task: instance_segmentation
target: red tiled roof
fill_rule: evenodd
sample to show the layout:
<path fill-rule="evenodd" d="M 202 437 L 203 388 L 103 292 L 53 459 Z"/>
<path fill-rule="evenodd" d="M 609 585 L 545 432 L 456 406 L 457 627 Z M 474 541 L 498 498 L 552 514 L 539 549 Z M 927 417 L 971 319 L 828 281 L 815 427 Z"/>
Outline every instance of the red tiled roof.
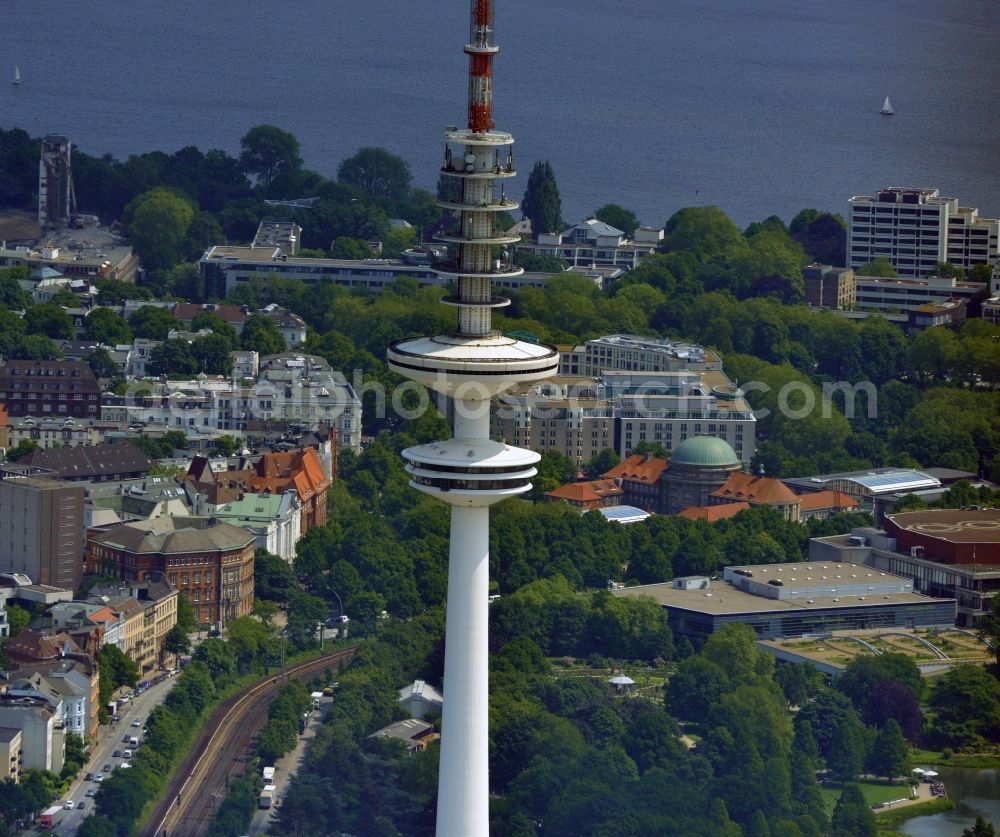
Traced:
<path fill-rule="evenodd" d="M 610 496 L 621 496 L 625 492 L 612 480 L 603 479 L 564 485 L 547 493 L 544 496 L 556 499 L 562 499 L 572 502 L 596 502 Z"/>
<path fill-rule="evenodd" d="M 712 493 L 713 497 L 724 499 L 774 505 L 794 503 L 799 502 L 799 497 L 778 479 L 755 476 L 742 472 L 732 474 L 725 484 Z"/>
<path fill-rule="evenodd" d="M 691 506 L 679 512 L 677 516 L 693 520 L 705 520 L 709 522 L 715 522 L 719 520 L 731 518 L 743 510 L 750 508 L 750 503 L 742 502 L 727 503 L 706 507 Z"/>
<path fill-rule="evenodd" d="M 846 494 L 835 491 L 825 490 L 817 492 L 811 492 L 800 495 L 801 504 L 800 509 L 806 511 L 828 508 L 835 508 L 841 510 L 860 507 L 858 501 Z"/>
<path fill-rule="evenodd" d="M 247 314 L 239 305 L 214 305 L 208 308 L 201 304 L 191 303 L 178 303 L 173 310 L 173 316 L 182 321 L 189 322 L 200 313 L 204 312 L 215 313 L 231 324 L 241 324 L 245 322 Z"/>
<path fill-rule="evenodd" d="M 667 465 L 667 460 L 645 454 L 633 454 L 606 472 L 602 476 L 607 479 L 625 479 L 650 484 L 655 483 Z"/>

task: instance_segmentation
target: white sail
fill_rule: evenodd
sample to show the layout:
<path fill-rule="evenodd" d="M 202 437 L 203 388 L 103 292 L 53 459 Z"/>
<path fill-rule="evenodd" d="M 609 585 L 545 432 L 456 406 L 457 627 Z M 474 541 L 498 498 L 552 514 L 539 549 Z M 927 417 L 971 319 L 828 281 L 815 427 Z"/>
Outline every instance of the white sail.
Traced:
<path fill-rule="evenodd" d="M 21 78 L 19 68 L 18 66 L 15 66 L 15 69 L 13 83 L 16 84 L 21 84 Z"/>
<path fill-rule="evenodd" d="M 884 115 L 892 115 L 894 112 L 890 100 L 888 96 L 886 96 L 880 112 Z"/>

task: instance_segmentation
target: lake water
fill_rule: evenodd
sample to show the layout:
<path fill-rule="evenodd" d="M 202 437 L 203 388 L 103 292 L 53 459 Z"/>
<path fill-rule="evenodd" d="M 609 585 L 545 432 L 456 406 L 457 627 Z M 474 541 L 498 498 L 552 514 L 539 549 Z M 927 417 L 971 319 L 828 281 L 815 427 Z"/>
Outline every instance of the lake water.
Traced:
<path fill-rule="evenodd" d="M 977 816 L 1000 825 L 1000 771 L 993 769 L 974 770 L 935 766 L 945 784 L 949 797 L 955 804 L 955 809 L 948 812 L 912 819 L 897 826 L 895 830 L 913 837 L 960 837 L 964 829 L 973 825 Z"/>
<path fill-rule="evenodd" d="M 931 185 L 988 215 L 1000 215 L 1000 117 L 994 81 L 1000 9 L 992 0 L 674 0 L 497 0 L 496 118 L 499 128 L 514 132 L 521 179 L 509 192 L 520 194 L 532 162 L 548 158 L 555 168 L 566 220 L 578 220 L 608 200 L 631 207 L 644 223 L 660 224 L 682 205 L 718 204 L 741 224 L 776 213 L 787 219 L 807 205 L 846 213 L 848 197 L 891 185 Z M 340 160 L 366 144 L 386 147 L 412 164 L 415 186 L 435 187 L 445 125 L 464 123 L 468 0 L 349 2 L 340 0 L 4 0 L 0 4 L 0 126 L 66 134 L 87 153 L 119 155 L 191 145 L 239 152 L 239 138 L 253 125 L 271 122 L 297 135 L 307 166 L 332 177 Z M 877 110 L 889 94 L 897 115 L 883 118 Z M 25 83 L 9 84 L 16 64 Z"/>

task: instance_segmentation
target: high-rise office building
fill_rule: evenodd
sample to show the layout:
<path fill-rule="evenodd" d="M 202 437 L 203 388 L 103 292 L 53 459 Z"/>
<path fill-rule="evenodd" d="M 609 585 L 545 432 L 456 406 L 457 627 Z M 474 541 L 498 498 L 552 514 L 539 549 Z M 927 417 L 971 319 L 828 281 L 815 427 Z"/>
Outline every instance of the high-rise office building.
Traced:
<path fill-rule="evenodd" d="M 494 13 L 492 0 L 472 0 L 470 39 L 463 49 L 469 57 L 468 127 L 447 129 L 442 174 L 452 186 L 438 205 L 459 213 L 458 229 L 439 236 L 456 256 L 433 267 L 439 276 L 454 284 L 456 292 L 441 301 L 458 309 L 457 330 L 446 334 L 395 341 L 387 350 L 391 369 L 454 400 L 454 438 L 404 450 L 412 486 L 452 506 L 446 632 L 444 703 L 437 820 L 438 837 L 469 837 L 488 834 L 488 659 L 489 505 L 529 490 L 539 454 L 490 440 L 490 399 L 516 384 L 545 378 L 557 372 L 559 357 L 556 347 L 509 338 L 492 328 L 492 310 L 509 305 L 509 299 L 493 295 L 493 281 L 522 273 L 509 259 L 509 248 L 519 237 L 498 230 L 495 215 L 517 207 L 495 183 L 514 174 L 511 134 L 494 130 L 492 103 Z"/>
<path fill-rule="evenodd" d="M 870 196 L 851 197 L 847 260 L 848 266 L 855 269 L 877 258 L 884 258 L 891 262 L 899 276 L 919 278 L 932 274 L 937 262 L 948 262 L 965 269 L 984 263 L 997 264 L 1000 248 L 1000 220 L 979 217 L 977 209 L 960 206 L 957 198 L 941 197 L 937 189 L 890 187 Z"/>

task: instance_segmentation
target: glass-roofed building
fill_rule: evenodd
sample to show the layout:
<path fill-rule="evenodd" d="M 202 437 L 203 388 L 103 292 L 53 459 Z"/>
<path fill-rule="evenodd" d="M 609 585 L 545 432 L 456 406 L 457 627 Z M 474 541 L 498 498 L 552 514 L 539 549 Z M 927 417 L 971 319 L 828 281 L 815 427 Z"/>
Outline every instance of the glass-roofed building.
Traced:
<path fill-rule="evenodd" d="M 941 488 L 942 484 L 938 478 L 917 470 L 893 468 L 880 468 L 864 471 L 847 472 L 802 478 L 786 479 L 782 481 L 798 493 L 804 493 L 828 490 L 841 492 L 859 501 L 865 511 L 876 514 L 879 518 L 878 498 Z"/>

